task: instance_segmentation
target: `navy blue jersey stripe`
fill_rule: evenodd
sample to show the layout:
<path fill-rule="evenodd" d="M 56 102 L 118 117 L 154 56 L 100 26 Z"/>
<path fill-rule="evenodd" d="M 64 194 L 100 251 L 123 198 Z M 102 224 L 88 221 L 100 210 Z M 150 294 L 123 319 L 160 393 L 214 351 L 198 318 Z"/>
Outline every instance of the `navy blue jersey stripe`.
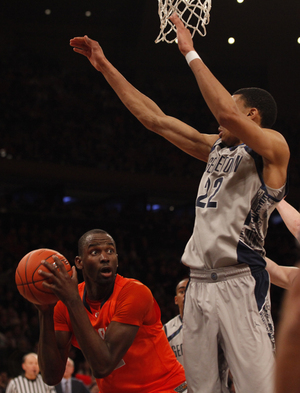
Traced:
<path fill-rule="evenodd" d="M 179 328 L 179 329 L 176 330 L 171 336 L 167 337 L 168 339 L 168 341 L 170 341 L 179 334 L 181 330 L 183 325 L 182 324 Z"/>

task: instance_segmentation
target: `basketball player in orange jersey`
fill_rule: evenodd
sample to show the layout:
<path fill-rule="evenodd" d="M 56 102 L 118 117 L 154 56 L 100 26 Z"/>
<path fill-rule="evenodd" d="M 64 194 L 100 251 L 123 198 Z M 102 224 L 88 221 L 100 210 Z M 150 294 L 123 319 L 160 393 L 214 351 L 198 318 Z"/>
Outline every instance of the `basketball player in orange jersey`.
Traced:
<path fill-rule="evenodd" d="M 185 297 L 183 328 L 184 366 L 190 393 L 218 393 L 222 390 L 218 372 L 218 344 L 222 348 L 232 374 L 237 393 L 274 393 L 274 357 L 272 345 L 266 328 L 272 325 L 271 321 L 269 297 L 269 276 L 266 269 L 264 242 L 267 231 L 269 217 L 279 201 L 286 195 L 287 172 L 290 153 L 287 143 L 282 135 L 271 128 L 276 119 L 277 109 L 273 97 L 263 89 L 255 88 L 240 89 L 231 95 L 214 76 L 195 52 L 191 35 L 177 15 L 173 15 L 169 18 L 176 25 L 179 48 L 195 76 L 202 95 L 219 126 L 215 134 L 202 133 L 177 119 L 167 115 L 151 100 L 132 86 L 106 58 L 100 45 L 86 36 L 73 38 L 70 43 L 74 51 L 87 57 L 93 66 L 100 71 L 124 104 L 145 127 L 163 137 L 190 155 L 208 164 L 202 176 L 196 200 L 194 229 L 182 255 L 182 262 L 191 268 L 190 282 Z"/>
<path fill-rule="evenodd" d="M 101 393 L 156 393 L 187 392 L 184 370 L 181 364 L 177 361 L 165 335 L 160 318 L 160 309 L 148 288 L 137 280 L 125 278 L 117 274 L 118 260 L 115 242 L 111 236 L 103 230 L 96 229 L 85 233 L 78 241 L 78 255 L 75 259 L 76 268 L 82 271 L 84 281 L 78 285 L 76 270 L 73 266 L 73 277 L 69 276 L 60 260 L 55 257 L 59 271 L 51 264 L 44 262 L 50 273 L 40 271 L 41 276 L 52 278 L 53 284 L 44 283 L 44 287 L 51 288 L 60 300 L 56 306 L 38 306 L 40 321 L 39 356 L 40 368 L 44 381 L 56 386 L 62 379 L 71 344 L 81 349 L 90 366 Z"/>

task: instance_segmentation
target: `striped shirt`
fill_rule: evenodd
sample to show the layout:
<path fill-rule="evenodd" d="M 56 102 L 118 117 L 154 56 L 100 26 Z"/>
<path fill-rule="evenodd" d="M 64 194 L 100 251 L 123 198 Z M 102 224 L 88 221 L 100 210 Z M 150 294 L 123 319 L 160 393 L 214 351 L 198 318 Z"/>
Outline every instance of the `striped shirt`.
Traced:
<path fill-rule="evenodd" d="M 17 377 L 12 379 L 9 383 L 6 390 L 6 393 L 54 393 L 56 392 L 54 387 L 53 386 L 49 386 L 43 382 L 42 375 L 38 374 L 36 379 L 34 380 L 30 380 L 25 377 L 26 376 L 21 375 Z"/>

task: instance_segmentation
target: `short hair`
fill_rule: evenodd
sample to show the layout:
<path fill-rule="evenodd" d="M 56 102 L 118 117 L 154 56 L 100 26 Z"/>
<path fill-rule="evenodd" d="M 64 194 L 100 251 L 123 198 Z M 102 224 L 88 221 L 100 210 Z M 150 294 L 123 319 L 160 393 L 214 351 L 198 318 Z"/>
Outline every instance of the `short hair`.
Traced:
<path fill-rule="evenodd" d="M 184 277 L 186 278 L 181 279 L 176 286 L 175 291 L 176 296 L 177 294 L 177 292 L 179 288 L 180 283 L 187 280 L 188 282 L 189 278 L 188 277 Z"/>
<path fill-rule="evenodd" d="M 115 243 L 115 242 L 111 235 L 106 231 L 101 229 L 94 229 L 88 231 L 81 236 L 78 242 L 78 255 L 81 256 L 82 256 L 85 243 L 86 243 L 86 239 L 89 235 L 99 233 L 106 234 L 112 238 L 114 245 Z"/>
<path fill-rule="evenodd" d="M 275 122 L 277 117 L 277 105 L 273 97 L 270 93 L 263 89 L 255 87 L 248 88 L 243 88 L 238 90 L 233 93 L 233 95 L 241 95 L 245 103 L 246 107 L 252 107 L 257 109 L 260 115 L 261 119 L 261 127 L 266 128 L 271 128 Z"/>

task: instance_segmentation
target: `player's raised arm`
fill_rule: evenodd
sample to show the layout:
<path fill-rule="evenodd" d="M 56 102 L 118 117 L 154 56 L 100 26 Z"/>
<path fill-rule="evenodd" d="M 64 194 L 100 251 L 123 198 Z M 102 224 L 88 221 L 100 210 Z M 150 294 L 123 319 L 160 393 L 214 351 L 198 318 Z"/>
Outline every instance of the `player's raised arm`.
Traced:
<path fill-rule="evenodd" d="M 266 160 L 265 164 L 271 165 L 277 169 L 280 173 L 276 175 L 275 184 L 267 184 L 272 187 L 277 188 L 283 185 L 285 181 L 287 167 L 289 159 L 289 148 L 284 138 L 281 134 L 270 129 L 263 125 L 260 112 L 256 107 L 246 105 L 241 100 L 241 95 L 232 96 L 214 76 L 199 57 L 195 51 L 190 32 L 175 13 L 169 19 L 176 25 L 179 49 L 186 58 L 195 76 L 201 92 L 208 106 L 220 125 L 220 130 L 226 132 L 227 129 L 237 138 L 255 151 Z"/>
<path fill-rule="evenodd" d="M 175 118 L 168 116 L 149 98 L 132 86 L 106 58 L 99 43 L 85 36 L 83 37 L 77 37 L 70 40 L 70 45 L 73 47 L 74 51 L 87 57 L 96 70 L 100 71 L 123 103 L 136 118 L 148 129 L 162 136 L 187 153 L 201 160 L 206 161 L 209 153 L 213 144 L 217 139 L 218 135 L 201 134 L 195 129 Z"/>

